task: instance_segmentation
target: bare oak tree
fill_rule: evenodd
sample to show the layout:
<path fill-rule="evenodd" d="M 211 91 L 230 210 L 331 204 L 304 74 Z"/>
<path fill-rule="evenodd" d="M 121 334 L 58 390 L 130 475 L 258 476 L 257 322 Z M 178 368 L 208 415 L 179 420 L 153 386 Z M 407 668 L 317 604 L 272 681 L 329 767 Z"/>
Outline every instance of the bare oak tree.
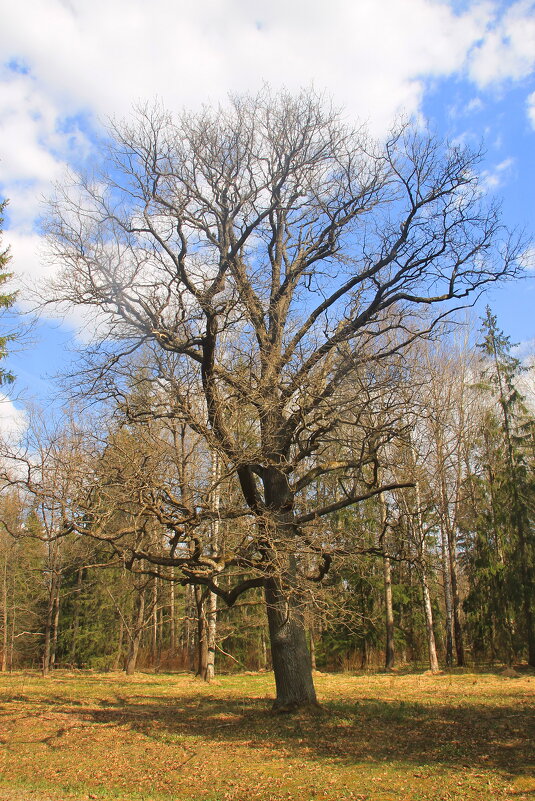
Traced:
<path fill-rule="evenodd" d="M 326 537 L 309 535 L 308 526 L 333 512 L 389 489 L 373 480 L 364 485 L 363 467 L 373 465 L 378 441 L 371 431 L 351 458 L 332 459 L 332 449 L 324 445 L 337 432 L 339 403 L 356 406 L 360 394 L 348 392 L 354 370 L 373 378 L 373 365 L 424 333 L 459 300 L 488 283 L 515 273 L 518 248 L 503 236 L 498 211 L 485 203 L 477 177 L 478 153 L 445 144 L 404 124 L 379 144 L 344 123 L 341 114 L 308 91 L 294 97 L 265 90 L 254 97 L 232 97 L 227 107 L 173 116 L 155 105 L 138 110 L 132 121 L 114 125 L 103 150 L 101 175 L 75 177 L 72 185 L 60 187 L 52 203 L 48 226 L 52 261 L 61 269 L 49 300 L 96 310 L 100 335 L 79 373 L 80 390 L 100 398 L 120 391 L 134 353 L 145 349 L 155 385 L 150 414 L 178 419 L 220 457 L 224 476 L 233 477 L 241 489 L 241 511 L 229 510 L 221 497 L 217 518 L 241 519 L 242 532 L 230 553 L 221 547 L 216 558 L 192 533 L 213 520 L 213 504 L 184 504 L 170 493 L 150 502 L 170 532 L 167 551 L 131 550 L 131 561 L 180 570 L 184 581 L 203 585 L 231 604 L 251 586 L 264 589 L 279 709 L 316 702 L 303 618 L 307 582 L 320 582 L 334 556 Z M 342 496 L 335 502 L 315 506 L 314 482 L 330 473 L 338 477 Z M 86 513 L 75 523 L 80 531 L 92 529 L 92 517 Z M 233 587 L 226 574 L 242 577 Z"/>

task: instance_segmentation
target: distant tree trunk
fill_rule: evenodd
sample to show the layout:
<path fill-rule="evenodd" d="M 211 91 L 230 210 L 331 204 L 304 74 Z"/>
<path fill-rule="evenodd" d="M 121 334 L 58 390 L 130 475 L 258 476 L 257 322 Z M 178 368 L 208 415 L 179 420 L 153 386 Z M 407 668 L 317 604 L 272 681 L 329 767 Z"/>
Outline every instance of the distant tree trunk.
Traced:
<path fill-rule="evenodd" d="M 441 531 L 442 569 L 444 591 L 445 613 L 446 646 L 445 661 L 447 667 L 453 666 L 453 643 L 454 639 L 453 622 L 453 605 L 451 589 L 451 578 L 447 539 L 447 535 L 444 531 L 444 527 L 442 525 Z"/>
<path fill-rule="evenodd" d="M 433 625 L 433 617 L 431 601 L 428 582 L 425 567 L 423 564 L 421 570 L 421 576 L 423 596 L 424 613 L 425 619 L 427 638 L 430 668 L 433 673 L 439 672 L 439 665 L 437 656 L 435 639 Z"/>
<path fill-rule="evenodd" d="M 205 681 L 209 682 L 212 681 L 215 675 L 215 662 L 216 646 L 217 624 L 217 596 L 214 592 L 209 592 L 207 598 L 206 611 L 207 627 L 207 655 Z"/>
<path fill-rule="evenodd" d="M 50 654 L 50 665 L 52 669 L 55 665 L 56 661 L 59 627 L 60 607 L 60 595 L 61 577 L 57 576 L 54 600 L 54 609 L 52 625 L 51 647 Z"/>
<path fill-rule="evenodd" d="M 265 632 L 263 625 L 261 631 L 261 645 L 262 665 L 262 669 L 266 670 L 268 666 L 268 659 L 267 646 Z"/>
<path fill-rule="evenodd" d="M 201 585 L 194 585 L 194 594 L 196 610 L 197 632 L 196 651 L 197 649 L 196 670 L 196 675 L 206 681 L 208 656 L 207 625 L 205 610 L 204 595 Z"/>
<path fill-rule="evenodd" d="M 422 591 L 424 612 L 430 668 L 433 673 L 438 672 L 439 668 L 433 624 L 433 615 L 428 581 L 426 559 L 426 534 L 423 523 L 422 503 L 420 489 L 420 483 L 416 479 L 415 484 L 416 506 L 416 514 L 415 518 L 416 526 L 416 535 Z M 415 449 L 411 442 L 410 447 L 413 464 L 417 464 Z"/>
<path fill-rule="evenodd" d="M 386 645 L 385 652 L 385 666 L 386 670 L 391 670 L 394 666 L 395 657 L 394 644 L 394 618 L 393 613 L 392 590 L 391 565 L 389 557 L 385 555 L 383 559 L 384 590 L 385 602 Z"/>
<path fill-rule="evenodd" d="M 74 600 L 73 626 L 72 629 L 72 638 L 69 659 L 72 664 L 74 664 L 76 656 L 77 641 L 79 628 L 80 612 L 80 598 L 82 587 L 82 579 L 83 569 L 79 568 L 77 572 L 77 579 L 76 590 Z"/>
<path fill-rule="evenodd" d="M 145 588 L 139 590 L 137 601 L 137 608 L 135 612 L 131 630 L 129 648 L 126 664 L 126 675 L 133 675 L 136 669 L 140 644 L 144 626 L 145 600 Z"/>
<path fill-rule="evenodd" d="M 9 640 L 8 629 L 8 582 L 7 559 L 7 550 L 4 556 L 4 558 L 2 581 L 2 628 L 3 632 L 2 645 L 2 651 L 1 672 L 6 672 L 8 664 L 8 644 Z"/>
<path fill-rule="evenodd" d="M 50 577 L 50 584 L 48 589 L 47 610 L 44 631 L 44 643 L 42 669 L 43 676 L 48 676 L 51 666 L 51 655 L 53 631 L 54 614 L 56 597 L 56 582 L 57 578 L 54 572 Z"/>
<path fill-rule="evenodd" d="M 119 629 L 118 640 L 115 659 L 114 658 L 113 669 L 118 670 L 122 660 L 123 645 L 124 633 L 124 620 L 121 614 L 119 621 Z"/>
<path fill-rule="evenodd" d="M 311 659 L 311 667 L 314 672 L 317 669 L 316 662 L 315 637 L 314 624 L 312 620 L 309 626 L 310 657 Z"/>
<path fill-rule="evenodd" d="M 175 568 L 171 568 L 170 597 L 170 649 L 172 658 L 176 657 L 176 620 L 175 597 L 174 569 Z"/>
<path fill-rule="evenodd" d="M 465 663 L 463 637 L 463 632 L 461 618 L 461 604 L 458 586 L 458 572 L 456 550 L 456 539 L 454 531 L 448 525 L 448 551 L 451 581 L 451 588 L 453 603 L 454 629 L 455 637 L 455 645 L 457 662 L 457 666 L 462 667 Z"/>
<path fill-rule="evenodd" d="M 217 607 L 218 601 L 216 593 L 208 592 L 206 607 L 207 629 L 207 654 L 205 680 L 208 682 L 212 681 L 215 675 L 215 664 L 217 633 Z M 219 555 L 220 523 L 218 516 L 220 508 L 220 483 L 221 469 L 219 456 L 215 452 L 212 456 L 212 479 L 211 506 L 215 516 L 211 524 L 211 555 L 214 559 Z"/>
<path fill-rule="evenodd" d="M 158 579 L 155 577 L 152 582 L 152 611 L 151 616 L 152 620 L 151 635 L 151 656 L 152 666 L 155 667 L 158 660 L 158 619 L 157 615 L 158 609 Z"/>

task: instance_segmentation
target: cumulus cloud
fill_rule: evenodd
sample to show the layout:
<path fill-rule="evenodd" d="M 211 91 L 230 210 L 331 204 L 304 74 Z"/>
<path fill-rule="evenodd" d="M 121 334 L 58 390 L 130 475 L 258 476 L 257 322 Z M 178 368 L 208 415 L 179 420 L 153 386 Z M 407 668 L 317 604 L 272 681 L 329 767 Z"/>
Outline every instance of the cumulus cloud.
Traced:
<path fill-rule="evenodd" d="M 20 440 L 26 429 L 28 424 L 27 415 L 23 410 L 16 408 L 12 401 L 4 394 L 0 392 L 0 437 L 5 441 L 12 443 L 16 443 Z"/>
<path fill-rule="evenodd" d="M 501 82 L 508 79 L 521 79 L 531 74 L 535 68 L 535 3 L 531 0 L 521 0 L 512 5 L 503 16 L 497 17 L 491 28 L 474 49 L 471 55 L 469 70 L 470 76 L 480 87 L 485 87 L 492 83 Z"/>
<path fill-rule="evenodd" d="M 534 3 L 520 0 L 499 16 L 493 3 L 475 0 L 458 13 L 454 3 L 426 0 L 297 0 L 216 0 L 195 4 L 180 0 L 92 0 L 32 0 L 30 14 L 26 3 L 12 3 L 2 16 L 0 48 L 6 59 L 0 78 L 4 88 L 0 108 L 0 192 L 10 198 L 10 222 L 14 269 L 26 272 L 32 281 L 47 269 L 39 257 L 39 239 L 33 228 L 41 198 L 50 194 L 52 182 L 61 177 L 67 164 L 78 164 L 90 155 L 94 136 L 108 116 L 125 117 L 135 102 L 157 95 L 171 109 L 223 101 L 228 91 L 254 91 L 264 82 L 293 90 L 312 84 L 320 91 L 326 89 L 347 111 L 348 117 L 368 122 L 373 133 L 382 134 L 397 114 L 417 115 L 429 80 L 461 74 L 468 64 L 470 78 L 480 86 L 508 77 L 523 77 L 533 68 L 535 20 L 528 15 Z"/>

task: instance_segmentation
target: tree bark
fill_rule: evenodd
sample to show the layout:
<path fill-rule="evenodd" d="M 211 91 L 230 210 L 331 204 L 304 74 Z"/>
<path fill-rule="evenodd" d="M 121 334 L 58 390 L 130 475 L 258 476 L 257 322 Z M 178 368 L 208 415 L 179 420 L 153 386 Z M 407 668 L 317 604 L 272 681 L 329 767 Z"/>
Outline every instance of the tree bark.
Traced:
<path fill-rule="evenodd" d="M 197 631 L 196 652 L 197 650 L 196 669 L 196 675 L 205 680 L 207 675 L 208 647 L 207 636 L 207 623 L 204 605 L 203 591 L 201 585 L 194 585 L 194 592 L 196 612 Z"/>
<path fill-rule="evenodd" d="M 276 685 L 276 699 L 272 708 L 279 711 L 290 711 L 303 706 L 318 705 L 312 678 L 311 660 L 307 646 L 302 604 L 296 594 L 284 590 L 279 579 L 266 579 L 265 592 L 270 638 L 272 661 Z"/>
<path fill-rule="evenodd" d="M 385 606 L 386 645 L 385 650 L 385 670 L 391 670 L 394 666 L 395 659 L 394 642 L 394 622 L 392 596 L 392 590 L 391 567 L 389 556 L 384 556 L 383 561 L 384 586 Z"/>
<path fill-rule="evenodd" d="M 144 624 L 145 602 L 145 588 L 139 591 L 137 609 L 134 617 L 130 639 L 129 650 L 127 658 L 125 671 L 127 675 L 133 675 L 136 669 L 140 643 Z"/>
<path fill-rule="evenodd" d="M 430 594 L 425 568 L 422 564 L 422 586 L 423 596 L 424 614 L 425 618 L 430 670 L 434 673 L 439 672 L 439 665 L 437 656 L 435 639 L 433 625 L 433 618 Z"/>
<path fill-rule="evenodd" d="M 4 557 L 2 584 L 2 613 L 3 623 L 2 627 L 3 631 L 1 672 L 7 672 L 8 656 L 8 582 L 7 559 L 7 548 Z"/>
<path fill-rule="evenodd" d="M 445 663 L 447 667 L 452 667 L 453 663 L 453 644 L 454 640 L 453 619 L 453 605 L 451 587 L 451 576 L 447 540 L 447 536 L 442 525 L 441 531 L 442 569 L 444 589 L 445 617 L 446 643 Z"/>
<path fill-rule="evenodd" d="M 465 662 L 464 651 L 462 622 L 461 621 L 461 605 L 458 584 L 458 572 L 456 550 L 456 537 L 451 527 L 448 527 L 448 552 L 451 581 L 451 589 L 453 604 L 453 614 L 455 641 L 456 658 L 458 667 L 464 666 Z"/>
<path fill-rule="evenodd" d="M 57 576 L 54 600 L 54 609 L 51 640 L 50 659 L 50 664 L 51 668 L 55 667 L 57 652 L 57 648 L 59 628 L 60 604 L 60 591 L 61 581 L 60 576 Z"/>

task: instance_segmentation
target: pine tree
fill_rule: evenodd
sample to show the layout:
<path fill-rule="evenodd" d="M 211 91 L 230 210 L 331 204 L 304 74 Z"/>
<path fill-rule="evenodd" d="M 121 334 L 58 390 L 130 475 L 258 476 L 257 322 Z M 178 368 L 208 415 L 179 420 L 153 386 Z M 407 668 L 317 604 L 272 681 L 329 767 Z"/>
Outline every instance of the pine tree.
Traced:
<path fill-rule="evenodd" d="M 533 569 L 534 559 L 533 526 L 535 491 L 532 466 L 535 421 L 528 411 L 518 387 L 518 379 L 523 370 L 520 361 L 511 354 L 512 346 L 509 338 L 498 328 L 496 318 L 487 307 L 482 329 L 483 339 L 479 346 L 485 360 L 480 387 L 495 400 L 495 408 L 488 411 L 483 437 L 485 441 L 487 482 L 490 505 L 489 525 L 494 537 L 496 565 L 487 564 L 486 569 L 496 577 L 495 588 L 503 598 L 501 606 L 511 611 L 520 606 L 521 612 L 518 621 L 523 640 L 527 645 L 529 665 L 535 666 L 535 640 L 533 603 L 534 591 Z M 514 628 L 511 624 L 513 612 L 509 611 L 506 616 L 510 616 L 509 629 Z"/>

